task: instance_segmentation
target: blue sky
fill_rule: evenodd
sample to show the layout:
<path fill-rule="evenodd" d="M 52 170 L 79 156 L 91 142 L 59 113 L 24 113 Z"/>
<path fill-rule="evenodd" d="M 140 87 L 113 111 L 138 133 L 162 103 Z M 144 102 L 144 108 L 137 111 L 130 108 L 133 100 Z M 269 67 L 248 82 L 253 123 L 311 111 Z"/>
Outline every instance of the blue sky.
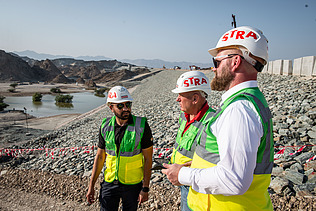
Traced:
<path fill-rule="evenodd" d="M 219 1 L 211 0 L 155 0 L 89 0 L 0 0 L 0 49 L 7 51 L 18 51 L 31 50 L 41 53 L 58 55 L 81 56 L 103 56 L 118 59 L 160 59 L 168 61 L 210 62 L 211 58 L 207 50 L 214 47 L 222 34 L 232 28 L 232 14 L 236 15 L 237 26 L 249 25 L 261 29 L 269 41 L 269 60 L 284 59 L 293 59 L 305 56 L 316 55 L 316 0 L 272 0 L 258 1 L 242 0 L 238 1 L 228 0 Z"/>

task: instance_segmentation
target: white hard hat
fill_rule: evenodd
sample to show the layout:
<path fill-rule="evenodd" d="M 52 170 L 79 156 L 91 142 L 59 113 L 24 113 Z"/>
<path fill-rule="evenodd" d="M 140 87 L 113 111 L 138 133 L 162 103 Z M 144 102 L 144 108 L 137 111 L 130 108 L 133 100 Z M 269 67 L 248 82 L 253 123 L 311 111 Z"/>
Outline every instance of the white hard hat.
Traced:
<path fill-rule="evenodd" d="M 107 103 L 119 103 L 133 101 L 133 100 L 130 94 L 126 88 L 122 86 L 116 86 L 112 88 L 111 88 L 108 93 L 107 99 Z"/>
<path fill-rule="evenodd" d="M 234 28 L 223 34 L 223 35 L 219 40 L 215 48 L 211 49 L 207 51 L 215 58 L 219 50 L 233 48 L 239 48 L 243 53 L 245 60 L 254 66 L 259 65 L 261 70 L 256 69 L 260 72 L 265 64 L 268 62 L 268 41 L 261 30 L 252 27 L 245 26 Z M 249 53 L 264 60 L 264 64 L 257 64 L 258 62 L 249 56 Z"/>
<path fill-rule="evenodd" d="M 184 73 L 178 78 L 177 82 L 176 89 L 173 89 L 172 92 L 177 93 L 181 93 L 193 91 L 203 91 L 208 94 L 212 93 L 211 92 L 210 83 L 209 85 L 209 80 L 205 75 L 205 74 L 199 71 L 189 71 Z"/>

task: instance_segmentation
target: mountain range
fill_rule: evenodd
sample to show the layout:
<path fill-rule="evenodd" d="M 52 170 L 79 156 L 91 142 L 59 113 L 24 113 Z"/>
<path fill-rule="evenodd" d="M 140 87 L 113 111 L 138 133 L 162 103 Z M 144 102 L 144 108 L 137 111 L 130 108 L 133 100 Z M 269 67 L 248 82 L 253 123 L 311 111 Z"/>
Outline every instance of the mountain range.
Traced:
<path fill-rule="evenodd" d="M 174 62 L 166 61 L 158 59 L 154 59 L 150 60 L 146 59 L 137 59 L 133 60 L 129 59 L 123 59 L 119 61 L 123 62 L 133 64 L 137 66 L 145 66 L 151 68 L 163 68 L 163 66 L 167 68 L 175 68 L 173 67 L 178 66 L 184 69 L 188 69 L 190 68 L 188 67 L 193 65 L 198 66 L 202 68 L 207 68 L 211 66 L 211 63 L 202 63 L 184 62 L 186 61 L 178 62 Z M 33 51 L 27 50 L 25 51 L 14 51 L 13 53 L 18 55 L 21 57 L 26 57 L 31 58 L 36 60 L 55 59 L 66 58 L 70 58 L 78 60 L 91 61 L 111 60 L 115 60 L 112 58 L 110 58 L 102 56 L 83 56 L 75 57 L 64 55 L 55 55 L 40 53 L 35 52 Z"/>
<path fill-rule="evenodd" d="M 136 75 L 149 72 L 148 67 L 141 67 L 131 64 L 114 60 L 88 61 L 81 60 L 70 58 L 65 58 L 38 60 L 24 56 L 22 57 L 14 53 L 8 53 L 0 49 L 0 82 L 7 82 L 11 81 L 20 82 L 36 82 L 41 81 L 51 83 L 70 83 L 74 82 L 83 83 L 91 81 L 98 83 L 111 83 L 122 80 L 125 80 Z"/>

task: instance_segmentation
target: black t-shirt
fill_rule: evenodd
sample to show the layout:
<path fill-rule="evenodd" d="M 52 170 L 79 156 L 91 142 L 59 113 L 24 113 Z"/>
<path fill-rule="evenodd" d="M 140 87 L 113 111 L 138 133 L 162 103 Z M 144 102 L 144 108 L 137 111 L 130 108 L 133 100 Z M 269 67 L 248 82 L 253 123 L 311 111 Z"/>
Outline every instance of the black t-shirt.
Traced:
<path fill-rule="evenodd" d="M 115 142 L 117 149 L 118 150 L 119 150 L 121 141 L 122 141 L 124 135 L 128 125 L 133 124 L 133 119 L 131 114 L 127 124 L 123 126 L 118 125 L 116 121 L 115 122 L 114 128 L 115 136 Z M 153 141 L 152 132 L 146 120 L 145 122 L 145 126 L 143 136 L 141 140 L 141 149 L 145 149 L 149 147 L 153 146 Z M 105 141 L 101 133 L 101 128 L 100 126 L 99 134 L 99 138 L 98 147 L 102 149 L 105 149 Z"/>

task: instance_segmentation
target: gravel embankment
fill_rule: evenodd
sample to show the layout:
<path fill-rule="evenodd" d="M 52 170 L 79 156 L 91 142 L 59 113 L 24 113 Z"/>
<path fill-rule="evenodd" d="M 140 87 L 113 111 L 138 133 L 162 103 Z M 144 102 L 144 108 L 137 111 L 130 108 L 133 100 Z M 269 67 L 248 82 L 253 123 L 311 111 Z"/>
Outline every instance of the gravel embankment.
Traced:
<path fill-rule="evenodd" d="M 280 76 L 265 74 L 259 74 L 259 86 L 265 95 L 273 114 L 274 128 L 275 152 L 281 156 L 275 156 L 275 164 L 272 175 L 272 181 L 269 189 L 275 210 L 296 210 L 300 209 L 309 210 L 316 209 L 315 197 L 316 187 L 316 161 L 305 162 L 315 156 L 316 146 L 316 78 L 302 78 L 291 76 Z M 35 139 L 18 147 L 26 149 L 46 149 L 24 153 L 24 156 L 3 164 L 0 179 L 0 191 L 8 188 L 22 190 L 30 193 L 46 195 L 67 201 L 71 200 L 77 202 L 88 209 L 98 209 L 98 204 L 88 207 L 84 203 L 88 180 L 93 164 L 95 150 L 90 149 L 96 145 L 98 140 L 98 129 L 103 118 L 112 115 L 110 109 L 106 108 L 94 114 L 83 119 L 72 122 L 59 129 Z M 155 146 L 154 157 L 166 158 L 170 155 L 178 127 L 179 107 L 175 99 L 177 95 L 170 91 L 175 87 L 176 81 L 183 71 L 166 70 L 144 80 L 132 93 L 134 99 L 132 111 L 135 115 L 146 116 L 153 133 Z M 152 178 L 150 200 L 144 204 L 140 210 L 179 210 L 180 199 L 179 189 L 171 185 L 165 177 L 159 172 L 154 172 Z M 221 92 L 214 92 L 208 99 L 210 106 L 216 107 L 220 101 Z M 213 74 L 209 70 L 206 74 L 209 78 L 213 78 Z M 74 188 L 73 183 L 79 183 Z M 65 201 L 64 206 L 68 205 Z"/>

